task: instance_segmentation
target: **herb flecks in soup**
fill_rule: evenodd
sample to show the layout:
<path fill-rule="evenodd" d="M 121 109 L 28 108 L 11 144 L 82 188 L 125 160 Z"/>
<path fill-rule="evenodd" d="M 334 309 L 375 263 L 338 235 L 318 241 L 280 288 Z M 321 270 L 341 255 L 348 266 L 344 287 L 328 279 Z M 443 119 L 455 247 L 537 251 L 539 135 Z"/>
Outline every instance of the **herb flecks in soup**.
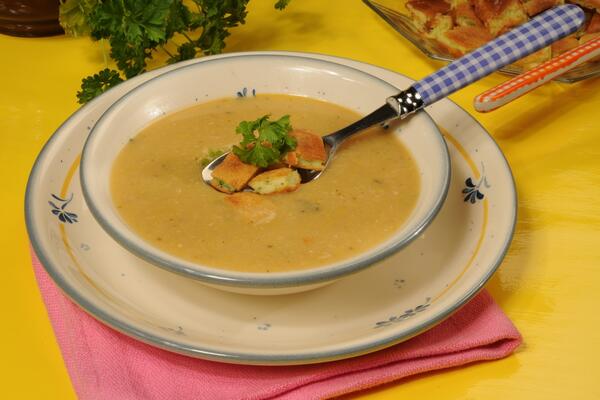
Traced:
<path fill-rule="evenodd" d="M 125 221 L 144 239 L 166 252 L 203 265 L 248 272 L 278 272 L 311 268 L 357 256 L 389 239 L 402 225 L 412 211 L 419 194 L 419 174 L 414 160 L 398 139 L 388 130 L 373 128 L 346 141 L 336 154 L 334 162 L 320 178 L 291 193 L 264 196 L 251 193 L 221 194 L 202 182 L 200 174 L 202 157 L 214 149 L 229 149 L 241 139 L 235 130 L 240 120 L 254 120 L 266 114 L 279 115 L 290 114 L 295 129 L 326 134 L 346 126 L 361 117 L 353 111 L 328 103 L 301 97 L 278 95 L 263 95 L 252 98 L 219 100 L 198 105 L 162 118 L 141 131 L 120 153 L 113 168 L 111 185 L 114 202 Z"/>

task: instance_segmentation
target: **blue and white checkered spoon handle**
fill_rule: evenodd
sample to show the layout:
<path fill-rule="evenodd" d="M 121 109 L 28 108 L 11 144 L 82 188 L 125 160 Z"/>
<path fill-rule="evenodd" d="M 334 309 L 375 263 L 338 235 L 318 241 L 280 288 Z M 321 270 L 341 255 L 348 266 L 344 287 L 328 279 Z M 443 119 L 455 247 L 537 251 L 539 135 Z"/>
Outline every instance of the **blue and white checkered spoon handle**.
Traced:
<path fill-rule="evenodd" d="M 555 7 L 540 14 L 524 24 L 500 36 L 468 54 L 456 60 L 434 73 L 417 82 L 405 91 L 388 99 L 388 103 L 396 109 L 401 117 L 423 107 L 431 104 L 480 79 L 485 76 L 534 52 L 577 30 L 583 23 L 585 18 L 583 10 L 576 5 L 568 4 Z"/>

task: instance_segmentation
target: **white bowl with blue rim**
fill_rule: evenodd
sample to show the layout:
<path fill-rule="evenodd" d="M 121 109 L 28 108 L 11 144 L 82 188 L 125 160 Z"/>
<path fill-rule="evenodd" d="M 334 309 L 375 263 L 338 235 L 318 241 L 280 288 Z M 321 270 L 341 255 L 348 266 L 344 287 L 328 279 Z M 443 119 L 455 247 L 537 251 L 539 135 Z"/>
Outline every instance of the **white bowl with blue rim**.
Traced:
<path fill-rule="evenodd" d="M 102 116 L 94 126 L 87 140 L 82 154 L 80 176 L 83 194 L 90 210 L 102 228 L 127 250 L 157 266 L 224 290 L 255 294 L 278 294 L 298 292 L 318 287 L 369 267 L 402 249 L 422 233 L 439 211 L 446 197 L 450 179 L 450 162 L 447 147 L 441 134 L 429 116 L 423 112 L 417 113 L 400 124 L 402 129 L 394 128 L 393 132 L 407 148 L 416 162 L 421 178 L 419 196 L 415 207 L 403 225 L 388 239 L 363 254 L 327 265 L 299 271 L 271 273 L 243 273 L 195 263 L 165 252 L 141 238 L 121 217 L 112 199 L 110 185 L 111 169 L 116 158 L 130 138 L 157 119 L 205 101 L 241 95 L 250 88 L 257 93 L 272 93 L 304 96 L 330 102 L 366 114 L 383 105 L 388 97 L 397 94 L 400 89 L 378 78 L 353 68 L 332 62 L 293 55 L 241 55 L 185 66 L 163 74 L 144 83 L 116 101 Z M 199 176 L 198 184 L 204 184 Z"/>

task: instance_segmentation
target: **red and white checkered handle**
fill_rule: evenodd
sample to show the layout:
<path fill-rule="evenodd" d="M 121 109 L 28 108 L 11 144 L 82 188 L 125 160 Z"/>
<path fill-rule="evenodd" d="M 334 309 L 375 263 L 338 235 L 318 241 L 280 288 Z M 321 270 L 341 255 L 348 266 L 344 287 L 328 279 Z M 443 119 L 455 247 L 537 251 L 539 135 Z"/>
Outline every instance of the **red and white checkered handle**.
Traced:
<path fill-rule="evenodd" d="M 542 64 L 495 87 L 477 96 L 474 100 L 474 106 L 477 111 L 482 112 L 488 112 L 496 109 L 506 104 L 531 91 L 558 76 L 581 64 L 594 58 L 600 56 L 600 36 Z"/>

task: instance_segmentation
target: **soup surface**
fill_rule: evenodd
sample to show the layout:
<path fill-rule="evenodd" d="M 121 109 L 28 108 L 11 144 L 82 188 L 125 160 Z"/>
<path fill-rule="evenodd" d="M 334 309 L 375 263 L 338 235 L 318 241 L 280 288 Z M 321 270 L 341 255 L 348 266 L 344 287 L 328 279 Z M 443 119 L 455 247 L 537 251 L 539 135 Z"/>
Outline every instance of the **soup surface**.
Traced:
<path fill-rule="evenodd" d="M 397 138 L 391 132 L 378 127 L 358 135 L 344 143 L 326 172 L 316 181 L 302 185 L 295 192 L 269 195 L 242 193 L 231 195 L 221 193 L 203 183 L 200 175 L 202 158 L 211 150 L 227 150 L 242 139 L 234 130 L 240 121 L 255 119 L 269 113 L 274 119 L 290 113 L 292 127 L 322 134 L 333 132 L 360 118 L 357 113 L 333 104 L 303 97 L 280 95 L 260 95 L 255 97 L 223 99 L 201 104 L 169 115 L 151 124 L 130 140 L 119 155 L 113 168 L 111 182 L 114 201 L 122 217 L 141 237 L 162 250 L 188 260 L 210 266 L 245 272 L 278 272 L 302 269 L 328 264 L 358 255 L 390 238 L 411 213 L 419 193 L 419 175 L 415 161 Z"/>

